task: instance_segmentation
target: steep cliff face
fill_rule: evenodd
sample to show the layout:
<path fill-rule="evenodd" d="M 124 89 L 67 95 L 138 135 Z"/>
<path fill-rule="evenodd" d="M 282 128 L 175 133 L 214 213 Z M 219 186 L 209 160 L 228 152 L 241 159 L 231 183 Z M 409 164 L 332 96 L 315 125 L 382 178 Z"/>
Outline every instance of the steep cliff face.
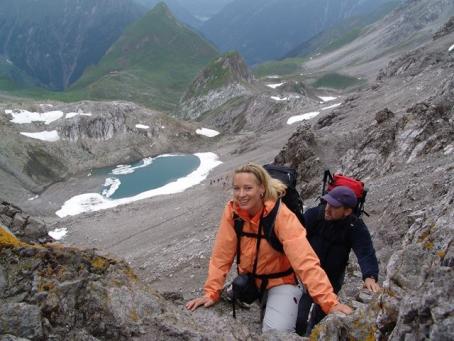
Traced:
<path fill-rule="evenodd" d="M 87 66 L 96 64 L 129 23 L 139 18 L 146 11 L 132 1 L 108 0 L 99 0 L 93 1 L 79 0 L 75 1 L 67 0 L 60 1 L 50 0 L 40 1 L 18 0 L 3 0 L 0 15 L 0 54 L 4 55 L 17 67 L 36 79 L 42 85 L 54 90 L 62 90 L 79 78 Z"/>

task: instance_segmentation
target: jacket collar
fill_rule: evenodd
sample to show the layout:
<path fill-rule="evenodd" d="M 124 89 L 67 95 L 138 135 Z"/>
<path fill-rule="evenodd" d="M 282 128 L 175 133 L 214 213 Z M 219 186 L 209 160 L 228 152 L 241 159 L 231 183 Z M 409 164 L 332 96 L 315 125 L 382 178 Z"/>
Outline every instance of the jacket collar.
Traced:
<path fill-rule="evenodd" d="M 262 212 L 258 212 L 255 216 L 251 218 L 248 213 L 248 212 L 239 208 L 236 203 L 232 200 L 231 200 L 229 204 L 231 205 L 232 211 L 242 219 L 245 221 L 251 221 L 257 223 L 260 219 Z M 268 200 L 264 202 L 264 207 L 263 216 L 267 216 L 269 213 L 274 207 L 276 203 L 277 202 L 272 200 Z"/>

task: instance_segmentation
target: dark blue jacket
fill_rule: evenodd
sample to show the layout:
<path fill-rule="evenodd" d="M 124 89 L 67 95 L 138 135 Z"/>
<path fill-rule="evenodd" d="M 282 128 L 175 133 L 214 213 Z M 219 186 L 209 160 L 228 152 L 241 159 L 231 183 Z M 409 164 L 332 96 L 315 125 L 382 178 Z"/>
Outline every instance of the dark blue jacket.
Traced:
<path fill-rule="evenodd" d="M 361 269 L 363 280 L 369 277 L 374 277 L 377 281 L 379 271 L 378 264 L 370 234 L 364 222 L 353 214 L 344 219 L 336 221 L 326 221 L 324 218 L 324 206 L 318 206 L 307 210 L 304 214 L 304 225 L 307 231 L 308 240 L 321 261 L 321 265 L 327 274 L 333 286 L 338 287 L 336 291 L 340 290 L 339 284 L 342 280 L 348 262 L 350 250 L 353 249 Z"/>

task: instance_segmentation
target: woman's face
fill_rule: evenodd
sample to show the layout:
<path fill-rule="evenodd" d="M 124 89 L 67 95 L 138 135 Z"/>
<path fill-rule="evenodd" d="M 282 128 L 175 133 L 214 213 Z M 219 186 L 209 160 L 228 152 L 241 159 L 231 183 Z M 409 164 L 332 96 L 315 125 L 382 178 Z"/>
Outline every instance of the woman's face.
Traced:
<path fill-rule="evenodd" d="M 254 174 L 250 173 L 238 173 L 234 175 L 233 182 L 233 195 L 234 199 L 237 204 L 242 210 L 246 210 L 252 216 L 262 209 L 263 204 L 262 199 L 264 192 L 264 186 L 258 184 L 258 181 Z"/>

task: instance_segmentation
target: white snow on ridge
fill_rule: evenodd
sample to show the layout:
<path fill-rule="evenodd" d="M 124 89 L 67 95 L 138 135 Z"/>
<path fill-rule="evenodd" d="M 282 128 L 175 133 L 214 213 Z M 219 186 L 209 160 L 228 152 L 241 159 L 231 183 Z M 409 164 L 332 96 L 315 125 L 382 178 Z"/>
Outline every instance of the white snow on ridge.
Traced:
<path fill-rule="evenodd" d="M 212 137 L 216 136 L 220 134 L 218 131 L 206 128 L 196 129 L 196 134 L 203 135 L 208 137 Z"/>
<path fill-rule="evenodd" d="M 275 89 L 281 86 L 287 82 L 281 82 L 283 83 L 268 84 L 265 85 L 269 87 L 271 87 L 269 88 Z"/>
<path fill-rule="evenodd" d="M 140 124 L 136 124 L 135 127 L 139 129 L 148 129 L 151 128 L 147 125 Z"/>
<path fill-rule="evenodd" d="M 11 122 L 19 124 L 25 124 L 35 122 L 43 122 L 47 125 L 54 121 L 55 121 L 63 117 L 63 111 L 53 111 L 41 113 L 35 112 L 30 112 L 26 110 L 13 111 L 11 110 L 5 110 L 5 113 L 13 116 Z"/>
<path fill-rule="evenodd" d="M 269 75 L 265 77 L 271 79 L 277 79 L 281 77 L 278 75 Z"/>
<path fill-rule="evenodd" d="M 54 142 L 59 140 L 60 138 L 57 131 L 55 130 L 51 130 L 53 131 L 45 131 L 33 133 L 31 132 L 20 132 L 21 135 L 26 136 L 31 138 L 49 142 Z"/>
<path fill-rule="evenodd" d="M 199 153 L 193 154 L 201 160 L 200 166 L 196 170 L 185 177 L 179 179 L 162 187 L 146 191 L 132 197 L 118 199 L 112 200 L 104 197 L 100 194 L 96 193 L 88 193 L 75 196 L 64 203 L 60 210 L 56 211 L 56 215 L 60 217 L 65 217 L 69 215 L 73 216 L 85 212 L 91 212 L 110 208 L 129 203 L 135 201 L 159 195 L 164 195 L 182 192 L 187 189 L 202 182 L 208 175 L 209 171 L 222 163 L 214 153 L 209 152 L 205 153 Z"/>
<path fill-rule="evenodd" d="M 319 115 L 320 112 L 311 112 L 304 114 L 300 115 L 292 116 L 287 120 L 287 124 L 290 125 L 294 123 L 299 122 L 304 120 L 308 120 L 313 118 Z"/>
<path fill-rule="evenodd" d="M 58 240 L 62 239 L 67 233 L 67 228 L 58 228 L 56 229 L 48 232 L 48 235 L 52 237 L 53 239 Z"/>
<path fill-rule="evenodd" d="M 450 47 L 448 50 L 448 52 L 452 52 L 450 51 L 454 50 L 454 44 L 451 46 Z"/>
<path fill-rule="evenodd" d="M 334 108 L 339 106 L 343 103 L 337 103 L 335 104 L 334 104 L 330 106 L 322 108 L 321 110 L 326 110 Z"/>
<path fill-rule="evenodd" d="M 66 120 L 67 119 L 77 116 L 92 116 L 92 113 L 75 112 L 70 112 L 65 115 Z"/>
<path fill-rule="evenodd" d="M 282 98 L 278 96 L 271 96 L 270 98 L 276 101 L 286 101 L 290 98 L 287 97 L 284 97 Z"/>
<path fill-rule="evenodd" d="M 337 99 L 337 97 L 329 96 L 318 96 L 318 98 L 319 98 L 324 102 L 332 101 L 333 100 Z"/>

